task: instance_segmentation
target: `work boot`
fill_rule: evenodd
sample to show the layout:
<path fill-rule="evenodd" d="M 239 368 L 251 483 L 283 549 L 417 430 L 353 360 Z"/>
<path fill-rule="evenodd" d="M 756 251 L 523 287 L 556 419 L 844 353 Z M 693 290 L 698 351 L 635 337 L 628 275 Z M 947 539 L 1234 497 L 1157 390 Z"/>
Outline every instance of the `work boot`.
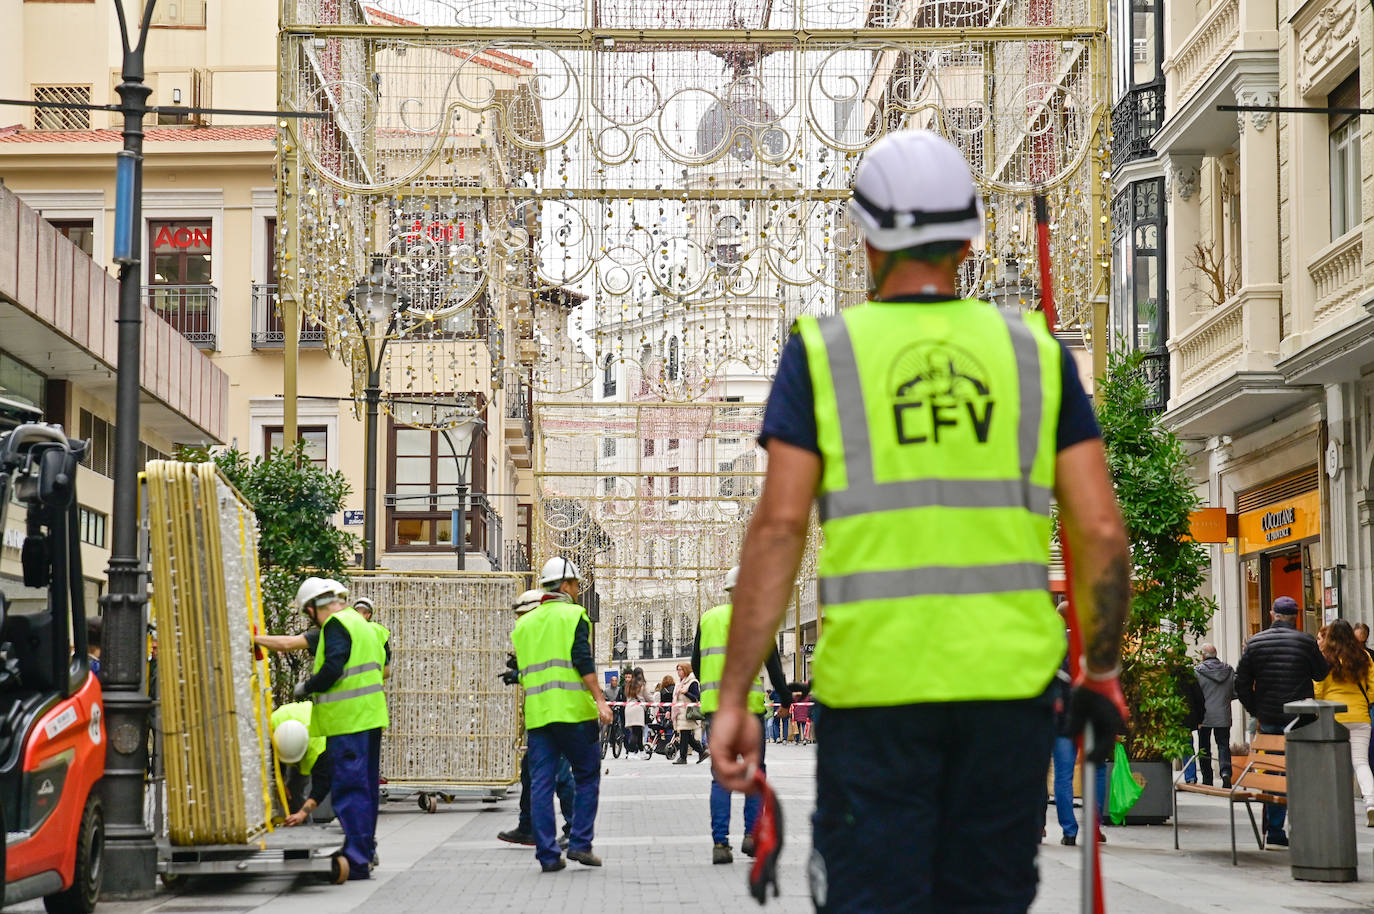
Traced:
<path fill-rule="evenodd" d="M 712 864 L 729 864 L 733 862 L 733 857 L 730 845 L 718 843 L 713 845 L 712 860 Z"/>
<path fill-rule="evenodd" d="M 498 839 L 504 842 L 527 846 L 535 846 L 535 841 L 533 836 L 516 828 L 498 833 Z"/>
<path fill-rule="evenodd" d="M 1268 835 L 1266 839 L 1266 846 L 1285 847 L 1289 847 L 1289 841 L 1285 832 L 1273 832 Z"/>
<path fill-rule="evenodd" d="M 1066 846 L 1076 846 L 1076 836 L 1072 835 L 1065 835 L 1061 837 L 1061 845 Z"/>
<path fill-rule="evenodd" d="M 541 872 L 546 873 L 557 872 L 566 869 L 567 863 L 561 855 L 557 860 L 552 863 L 546 864 L 541 864 Z"/>
<path fill-rule="evenodd" d="M 584 850 L 570 850 L 567 855 L 568 859 L 578 862 L 586 866 L 598 867 L 602 866 L 602 862 L 600 858 L 592 852 L 591 847 Z"/>
<path fill-rule="evenodd" d="M 741 845 L 741 851 L 746 857 L 754 858 L 756 855 L 754 834 L 750 833 L 743 838 Z"/>

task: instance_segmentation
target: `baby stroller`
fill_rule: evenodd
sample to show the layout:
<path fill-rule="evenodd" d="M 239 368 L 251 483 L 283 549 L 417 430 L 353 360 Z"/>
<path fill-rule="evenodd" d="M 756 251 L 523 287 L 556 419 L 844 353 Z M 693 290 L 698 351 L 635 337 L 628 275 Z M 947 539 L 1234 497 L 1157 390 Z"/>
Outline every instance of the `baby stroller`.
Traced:
<path fill-rule="evenodd" d="M 677 747 L 677 734 L 672 725 L 671 711 L 666 708 L 650 709 L 646 719 L 645 758 L 650 760 L 655 753 L 671 758 Z"/>

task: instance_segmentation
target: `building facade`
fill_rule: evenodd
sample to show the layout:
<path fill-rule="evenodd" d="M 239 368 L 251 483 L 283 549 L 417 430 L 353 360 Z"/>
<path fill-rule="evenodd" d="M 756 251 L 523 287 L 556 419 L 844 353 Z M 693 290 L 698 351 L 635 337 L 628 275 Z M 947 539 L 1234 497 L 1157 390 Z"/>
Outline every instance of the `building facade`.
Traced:
<path fill-rule="evenodd" d="M 144 278 L 147 305 L 228 377 L 227 412 L 220 437 L 187 431 L 162 446 L 228 443 L 253 456 L 283 445 L 283 330 L 277 298 L 279 227 L 276 171 L 281 133 L 269 117 L 151 115 L 144 146 Z M 528 366 L 521 364 L 515 296 L 488 295 L 414 342 L 393 340 L 386 353 L 376 501 L 378 565 L 393 568 L 454 568 L 456 561 L 451 512 L 461 503 L 465 508 L 467 569 L 527 568 L 531 500 Z M 271 0 L 188 0 L 159 6 L 148 41 L 150 104 L 275 109 L 277 105 L 277 4 Z M 115 153 L 120 146 L 118 115 L 101 112 L 10 108 L 16 123 L 0 124 L 0 179 L 98 264 L 111 265 Z M 109 4 L 4 0 L 0 12 L 8 26 L 0 40 L 0 96 L 103 104 L 115 102 L 120 60 L 113 8 Z M 346 475 L 353 490 L 339 523 L 361 535 L 366 455 L 363 417 L 355 399 L 354 373 L 338 356 L 330 329 L 307 319 L 300 330 L 298 424 L 311 460 Z M 479 210 L 436 218 L 398 206 L 376 216 L 390 270 L 403 273 L 416 288 L 436 278 L 415 262 L 471 240 L 488 214 Z M 465 399 L 480 420 L 469 451 L 458 455 L 442 431 L 408 425 L 406 404 L 436 391 Z M 456 133 L 454 152 L 475 181 L 507 180 L 506 152 Z M 530 68 L 480 56 L 439 62 L 501 81 L 502 91 L 516 91 L 533 76 Z M 415 384 L 414 365 L 439 353 L 464 369 L 438 384 Z M 410 296 L 411 305 L 422 310 L 447 303 Z M 346 9 L 359 22 L 372 15 L 356 2 Z M 94 408 L 93 421 L 113 422 L 113 411 Z M 456 290 L 461 276 L 442 276 Z"/>

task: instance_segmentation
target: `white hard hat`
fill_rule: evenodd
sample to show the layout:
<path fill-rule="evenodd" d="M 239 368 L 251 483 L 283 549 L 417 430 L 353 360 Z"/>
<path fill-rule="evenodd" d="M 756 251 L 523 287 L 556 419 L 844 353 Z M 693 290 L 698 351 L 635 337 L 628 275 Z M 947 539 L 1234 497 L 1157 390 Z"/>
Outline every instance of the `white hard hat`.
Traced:
<path fill-rule="evenodd" d="M 300 721 L 292 719 L 284 721 L 273 730 L 272 739 L 278 760 L 285 764 L 295 764 L 301 761 L 308 749 L 309 735 L 307 727 Z"/>
<path fill-rule="evenodd" d="M 579 578 L 579 573 L 575 564 L 565 557 L 555 556 L 547 561 L 542 567 L 539 583 L 546 587 L 555 586 L 565 580 L 575 580 Z"/>
<path fill-rule="evenodd" d="M 940 135 L 927 130 L 903 130 L 888 134 L 869 149 L 858 169 L 848 210 L 871 246 L 881 251 L 894 251 L 942 241 L 975 241 L 983 232 L 983 202 L 964 156 L 954 145 Z"/>
<path fill-rule="evenodd" d="M 724 590 L 728 592 L 733 591 L 738 581 L 739 573 L 739 566 L 737 565 L 727 571 L 724 586 Z"/>
<path fill-rule="evenodd" d="M 366 597 L 359 597 L 353 602 L 352 606 L 355 610 L 365 607 L 369 614 L 375 612 L 375 605 L 371 599 Z"/>
<path fill-rule="evenodd" d="M 312 576 L 303 581 L 296 594 L 296 605 L 299 611 L 304 612 L 308 606 L 326 605 L 330 602 L 346 598 L 347 590 L 342 584 L 336 581 Z"/>
<path fill-rule="evenodd" d="M 518 616 L 530 611 L 542 604 L 543 600 L 546 595 L 544 591 L 537 589 L 532 589 L 526 591 L 520 595 L 513 607 L 516 614 Z"/>

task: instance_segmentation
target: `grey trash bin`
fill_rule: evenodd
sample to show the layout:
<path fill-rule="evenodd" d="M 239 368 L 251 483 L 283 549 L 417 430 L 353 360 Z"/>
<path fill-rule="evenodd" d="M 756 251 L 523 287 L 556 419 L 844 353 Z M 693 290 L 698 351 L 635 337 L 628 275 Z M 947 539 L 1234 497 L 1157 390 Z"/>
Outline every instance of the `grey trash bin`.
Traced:
<path fill-rule="evenodd" d="M 1335 714 L 1347 710 L 1343 703 L 1310 699 L 1284 704 L 1285 713 L 1301 715 L 1286 731 L 1286 747 L 1291 871 L 1294 879 L 1327 882 L 1349 882 L 1357 879 L 1353 784 L 1353 771 L 1350 755 L 1348 730 L 1335 720 Z"/>

